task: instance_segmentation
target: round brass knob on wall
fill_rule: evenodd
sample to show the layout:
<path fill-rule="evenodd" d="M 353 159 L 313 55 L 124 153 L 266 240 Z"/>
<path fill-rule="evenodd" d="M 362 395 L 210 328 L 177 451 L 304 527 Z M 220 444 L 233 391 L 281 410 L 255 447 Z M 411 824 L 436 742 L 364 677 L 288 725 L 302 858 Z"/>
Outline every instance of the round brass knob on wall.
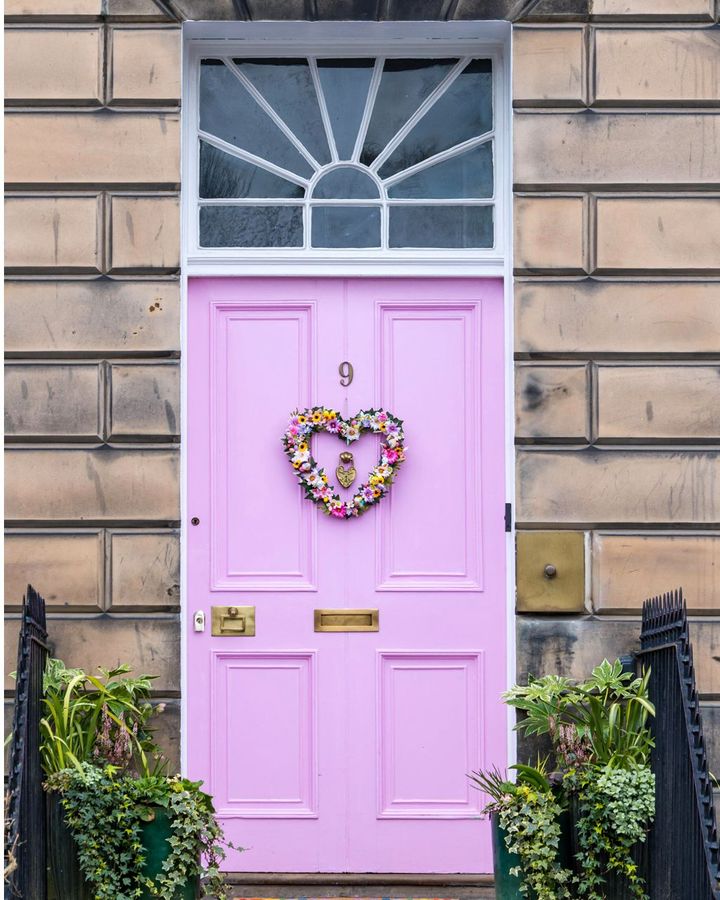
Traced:
<path fill-rule="evenodd" d="M 555 566 L 551 564 L 547 564 L 544 568 L 544 574 L 546 578 L 553 578 L 557 575 L 557 570 Z"/>
<path fill-rule="evenodd" d="M 231 617 L 237 617 L 239 613 L 238 607 L 232 606 L 228 608 L 228 615 Z"/>

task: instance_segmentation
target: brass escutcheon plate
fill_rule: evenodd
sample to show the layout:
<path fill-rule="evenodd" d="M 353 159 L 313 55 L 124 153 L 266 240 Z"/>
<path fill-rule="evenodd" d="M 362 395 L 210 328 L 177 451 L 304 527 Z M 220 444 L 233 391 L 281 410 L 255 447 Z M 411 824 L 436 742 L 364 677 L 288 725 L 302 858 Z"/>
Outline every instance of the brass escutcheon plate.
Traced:
<path fill-rule="evenodd" d="M 255 606 L 213 606 L 211 613 L 211 632 L 213 636 L 223 636 L 250 637 L 255 636 Z"/>
<path fill-rule="evenodd" d="M 314 632 L 379 632 L 379 609 L 344 609 L 314 609 Z"/>

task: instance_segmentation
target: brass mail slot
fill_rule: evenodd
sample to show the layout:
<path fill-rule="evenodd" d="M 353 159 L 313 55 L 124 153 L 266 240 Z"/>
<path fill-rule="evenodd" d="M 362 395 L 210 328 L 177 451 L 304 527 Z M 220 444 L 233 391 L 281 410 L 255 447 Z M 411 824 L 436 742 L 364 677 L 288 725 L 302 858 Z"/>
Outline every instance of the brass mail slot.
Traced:
<path fill-rule="evenodd" d="M 246 637 L 255 636 L 255 606 L 212 606 L 212 614 L 211 631 L 213 636 L 231 636 Z"/>
<path fill-rule="evenodd" d="M 379 632 L 379 609 L 315 609 L 314 614 L 314 632 Z"/>

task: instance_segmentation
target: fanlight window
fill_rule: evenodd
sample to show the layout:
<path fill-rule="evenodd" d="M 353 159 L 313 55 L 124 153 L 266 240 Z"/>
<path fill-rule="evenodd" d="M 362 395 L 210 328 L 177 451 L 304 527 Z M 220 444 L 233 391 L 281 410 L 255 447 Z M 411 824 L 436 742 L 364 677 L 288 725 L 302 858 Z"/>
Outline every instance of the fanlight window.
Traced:
<path fill-rule="evenodd" d="M 493 248 L 494 146 L 492 63 L 487 59 L 461 58 L 407 59 L 246 59 L 225 57 L 201 59 L 199 94 L 199 243 L 204 248 L 439 249 Z"/>

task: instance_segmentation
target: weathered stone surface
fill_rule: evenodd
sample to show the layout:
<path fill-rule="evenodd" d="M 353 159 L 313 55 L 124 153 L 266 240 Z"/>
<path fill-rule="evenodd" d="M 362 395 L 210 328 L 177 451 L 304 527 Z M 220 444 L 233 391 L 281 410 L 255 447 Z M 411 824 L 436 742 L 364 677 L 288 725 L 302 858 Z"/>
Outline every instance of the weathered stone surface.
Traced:
<path fill-rule="evenodd" d="M 640 613 L 643 600 L 682 586 L 690 612 L 720 614 L 720 535 L 678 535 L 658 534 L 646 535 L 596 533 L 593 537 L 593 607 L 599 613 L 630 612 Z"/>
<path fill-rule="evenodd" d="M 679 452 L 639 450 L 593 450 L 573 451 L 517 450 L 517 525 L 565 523 L 593 525 L 621 523 L 683 523 L 716 524 L 720 515 L 720 459 L 716 452 L 689 451 Z"/>
<path fill-rule="evenodd" d="M 155 269 L 173 272 L 179 269 L 180 239 L 179 199 L 174 196 L 137 197 L 115 196 L 111 202 L 111 271 L 119 273 Z"/>
<path fill-rule="evenodd" d="M 647 19 L 667 21 L 668 20 L 712 20 L 714 13 L 713 5 L 715 0 L 654 0 L 650 3 L 645 0 L 590 0 L 590 13 L 596 17 Z"/>
<path fill-rule="evenodd" d="M 120 437 L 165 438 L 178 436 L 180 432 L 180 367 L 174 363 L 165 364 L 157 363 L 149 365 L 113 365 L 111 371 L 111 390 L 110 429 L 111 437 Z"/>
<path fill-rule="evenodd" d="M 569 274 L 585 272 L 584 208 L 583 197 L 561 197 L 515 196 L 515 228 L 515 267 L 518 271 L 531 273 L 536 271 L 551 270 Z"/>
<path fill-rule="evenodd" d="M 571 283 L 515 281 L 515 320 L 516 350 L 521 353 L 540 353 L 569 354 L 716 353 L 720 343 L 720 287 L 719 283 L 625 282 L 603 282 L 588 279 Z"/>
<path fill-rule="evenodd" d="M 177 103 L 180 96 L 180 71 L 181 33 L 179 28 L 133 28 L 116 26 L 112 30 L 112 66 L 110 79 L 110 99 L 116 103 L 130 103 L 142 101 Z"/>
<path fill-rule="evenodd" d="M 709 770 L 717 777 L 717 772 L 720 771 L 720 703 L 706 701 L 701 708 L 701 712 L 703 723 L 703 729 L 708 757 Z"/>
<path fill-rule="evenodd" d="M 171 282 L 39 282 L 18 281 L 6 283 L 5 301 L 6 351 L 17 354 L 38 353 L 52 354 L 74 352 L 126 354 L 154 352 L 161 353 L 178 352 L 180 339 L 180 301 L 178 284 Z"/>
<path fill-rule="evenodd" d="M 639 649 L 640 618 L 609 619 L 589 616 L 563 619 L 548 619 L 530 616 L 518 616 L 516 625 L 518 654 L 517 680 L 523 684 L 529 673 L 537 676 L 552 673 L 578 679 L 586 678 L 593 668 L 607 657 L 610 661 Z M 698 688 L 701 695 L 714 698 L 720 695 L 720 628 L 715 620 L 697 619 L 691 623 L 690 632 L 693 646 Z"/>
<path fill-rule="evenodd" d="M 102 11 L 102 0 L 6 0 L 4 7 L 6 16 L 50 16 L 54 17 L 93 16 L 99 16 Z"/>
<path fill-rule="evenodd" d="M 377 10 L 377 4 L 372 0 L 316 0 L 317 17 L 321 20 L 372 20 L 376 18 Z"/>
<path fill-rule="evenodd" d="M 99 439 L 102 435 L 102 402 L 99 365 L 94 364 L 43 365 L 39 364 L 7 364 L 5 368 L 5 430 L 7 435 L 26 439 L 56 437 Z"/>
<path fill-rule="evenodd" d="M 720 438 L 720 368 L 716 366 L 600 366 L 598 370 L 598 437 L 614 440 L 630 438 L 637 439 L 705 440 Z"/>
<path fill-rule="evenodd" d="M 233 0 L 174 0 L 174 7 L 186 20 L 234 20 L 238 17 Z"/>
<path fill-rule="evenodd" d="M 9 532 L 5 538 L 5 600 L 7 609 L 19 609 L 28 583 L 32 584 L 44 597 L 49 608 L 60 609 L 94 611 L 102 608 L 104 595 L 103 576 L 104 557 L 102 532 L 96 530 L 83 532 Z"/>
<path fill-rule="evenodd" d="M 177 607 L 179 603 L 180 585 L 180 552 L 179 533 L 175 531 L 143 532 L 129 531 L 113 531 L 108 534 L 111 564 L 109 605 L 113 611 L 139 611 L 143 609 L 160 609 Z"/>
<path fill-rule="evenodd" d="M 5 204 L 5 264 L 8 271 L 23 272 L 39 268 L 66 273 L 92 273 L 103 269 L 102 247 L 99 223 L 99 199 L 95 196 L 38 197 L 8 195 Z"/>
<path fill-rule="evenodd" d="M 516 438 L 524 439 L 588 440 L 590 436 L 589 419 L 588 374 L 586 365 L 517 365 L 515 375 Z"/>
<path fill-rule="evenodd" d="M 595 102 L 610 105 L 644 104 L 699 104 L 720 102 L 720 35 L 716 30 L 693 29 L 597 29 L 595 33 Z"/>
<path fill-rule="evenodd" d="M 305 19 L 307 8 L 304 0 L 278 0 L 268 4 L 267 0 L 245 0 L 251 19 L 256 20 L 285 20 L 290 19 L 299 21 Z"/>
<path fill-rule="evenodd" d="M 582 105 L 585 101 L 584 56 L 584 32 L 582 28 L 517 27 L 513 33 L 513 99 L 516 105 L 572 105 Z"/>
<path fill-rule="evenodd" d="M 156 694 L 172 694 L 179 691 L 180 627 L 177 615 L 131 617 L 105 614 L 93 616 L 70 615 L 56 616 L 51 614 L 48 620 L 48 628 L 53 655 L 62 659 L 70 667 L 76 666 L 92 672 L 99 666 L 111 668 L 123 663 L 129 664 L 135 674 L 148 674 L 157 676 L 153 683 L 153 689 Z M 5 672 L 11 672 L 15 667 L 19 618 L 6 619 Z M 12 689 L 13 684 L 6 674 L 5 689 Z"/>
<path fill-rule="evenodd" d="M 541 0 L 531 10 L 527 18 L 532 19 L 557 21 L 587 20 L 590 0 Z"/>
<path fill-rule="evenodd" d="M 168 760 L 168 773 L 173 774 L 180 771 L 181 713 L 180 702 L 176 700 L 165 700 L 161 699 L 155 704 L 157 709 L 155 716 L 151 719 L 150 724 L 154 732 L 154 736 L 163 754 Z"/>
<path fill-rule="evenodd" d="M 681 187 L 714 187 L 720 185 L 720 114 L 653 113 L 634 114 L 620 113 L 601 113 L 588 110 L 580 113 L 516 113 L 514 117 L 514 180 L 519 189 L 543 188 L 610 187 L 644 187 L 650 185 Z"/>
<path fill-rule="evenodd" d="M 123 520 L 176 521 L 179 516 L 179 456 L 175 450 L 144 450 L 104 447 L 96 449 L 9 449 L 6 454 L 6 518 L 17 521 L 104 521 Z"/>
<path fill-rule="evenodd" d="M 61 28 L 7 28 L 5 35 L 5 93 L 7 101 L 16 101 L 56 103 L 81 103 L 96 104 L 102 101 L 101 69 L 103 44 L 100 30 L 94 27 L 86 28 L 76 26 Z"/>
<path fill-rule="evenodd" d="M 175 113 L 142 113 L 101 110 L 81 113 L 67 112 L 9 113 L 6 122 L 6 182 L 11 185 L 71 184 L 76 185 L 163 185 L 172 189 L 179 185 L 179 115 Z"/>
<path fill-rule="evenodd" d="M 161 21 L 168 21 L 169 17 L 163 13 L 158 5 L 152 0 L 106 0 L 106 4 L 107 16 L 112 19 L 116 18 L 121 19 L 129 18 L 134 20 L 141 19 L 144 21 L 152 20 Z M 168 8 L 172 4 L 167 4 Z"/>
<path fill-rule="evenodd" d="M 720 198 L 685 198 L 636 197 L 632 198 L 599 198 L 597 204 L 597 270 L 601 272 L 654 270 L 694 273 L 720 271 Z"/>

